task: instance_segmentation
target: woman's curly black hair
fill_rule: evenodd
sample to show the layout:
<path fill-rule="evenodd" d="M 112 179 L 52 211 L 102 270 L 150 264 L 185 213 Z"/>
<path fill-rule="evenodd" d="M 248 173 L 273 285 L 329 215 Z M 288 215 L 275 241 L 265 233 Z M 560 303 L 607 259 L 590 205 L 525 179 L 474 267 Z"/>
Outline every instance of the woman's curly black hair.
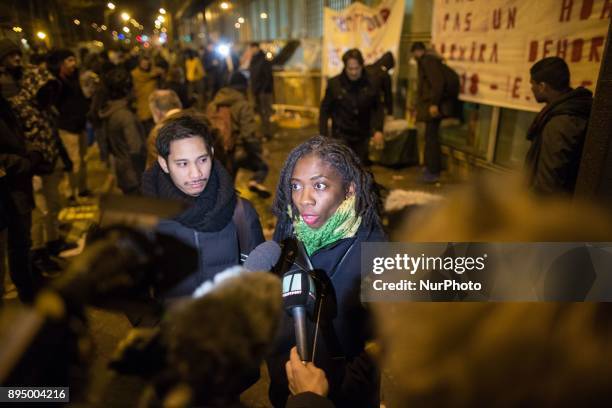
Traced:
<path fill-rule="evenodd" d="M 355 207 L 356 214 L 362 217 L 363 224 L 367 226 L 380 226 L 381 201 L 378 189 L 371 173 L 365 170 L 360 161 L 355 154 L 348 146 L 337 140 L 322 136 L 316 136 L 296 147 L 289 154 L 281 171 L 272 208 L 274 214 L 277 218 L 279 224 L 285 225 L 292 222 L 287 212 L 288 206 L 291 205 L 292 213 L 296 220 L 300 213 L 292 202 L 291 185 L 291 179 L 297 161 L 303 157 L 313 154 L 336 169 L 343 179 L 344 189 L 348 190 L 350 183 L 354 183 L 356 200 Z"/>

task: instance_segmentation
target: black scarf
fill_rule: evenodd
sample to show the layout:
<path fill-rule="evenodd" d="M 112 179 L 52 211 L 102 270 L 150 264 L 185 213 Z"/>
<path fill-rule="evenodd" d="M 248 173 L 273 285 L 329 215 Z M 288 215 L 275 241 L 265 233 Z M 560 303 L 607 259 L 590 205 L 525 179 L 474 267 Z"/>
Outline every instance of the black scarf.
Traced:
<path fill-rule="evenodd" d="M 157 163 L 143 174 L 142 185 L 143 194 L 158 198 L 182 201 L 192 206 L 174 218 L 174 220 L 189 228 L 202 232 L 216 232 L 221 230 L 231 221 L 237 201 L 237 197 L 231 177 L 219 162 L 214 160 L 211 173 L 204 190 L 198 197 L 192 197 L 182 192 L 175 186 L 169 175 L 165 173 Z"/>

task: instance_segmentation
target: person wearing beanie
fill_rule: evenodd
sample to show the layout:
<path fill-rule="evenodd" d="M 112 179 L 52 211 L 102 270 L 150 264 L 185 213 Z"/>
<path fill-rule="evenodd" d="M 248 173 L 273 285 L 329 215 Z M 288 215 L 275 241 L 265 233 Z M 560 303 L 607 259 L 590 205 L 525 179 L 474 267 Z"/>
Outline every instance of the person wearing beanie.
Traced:
<path fill-rule="evenodd" d="M 549 57 L 536 62 L 530 69 L 532 91 L 537 102 L 546 104 L 536 117 L 528 130 L 527 139 L 532 142 L 526 157 L 525 164 L 529 187 L 532 191 L 542 194 L 556 194 L 573 195 L 575 187 L 593 99 L 593 93 L 584 87 L 570 88 L 570 71 L 565 61 L 558 57 Z"/>
<path fill-rule="evenodd" d="M 18 45 L 11 40 L 3 37 L 0 41 L 0 92 L 4 98 L 9 98 L 19 94 L 19 82 L 23 74 L 23 70 L 21 58 L 22 54 L 21 50 Z"/>
<path fill-rule="evenodd" d="M 47 65 L 49 69 L 60 82 L 61 87 L 56 106 L 59 112 L 58 123 L 59 135 L 73 164 L 73 168 L 68 177 L 71 195 L 70 199 L 75 200 L 77 196 L 84 197 L 89 196 L 90 192 L 87 187 L 87 176 L 85 158 L 87 147 L 86 128 L 87 114 L 89 110 L 90 101 L 84 95 L 80 85 L 76 56 L 72 51 L 65 49 L 59 49 L 51 52 L 47 58 Z"/>
<path fill-rule="evenodd" d="M 224 107 L 228 107 L 230 112 L 232 140 L 234 140 L 235 149 L 230 149 L 227 153 L 233 163 L 231 166 L 234 180 L 239 169 L 244 168 L 253 171 L 253 175 L 248 184 L 249 189 L 262 198 L 269 198 L 271 195 L 267 187 L 263 184 L 268 174 L 269 168 L 262 156 L 262 142 L 257 130 L 254 110 L 248 102 L 246 95 L 248 84 L 247 78 L 241 72 L 234 72 L 230 77 L 228 84 L 217 92 L 208 109 L 209 112 L 215 112 Z"/>

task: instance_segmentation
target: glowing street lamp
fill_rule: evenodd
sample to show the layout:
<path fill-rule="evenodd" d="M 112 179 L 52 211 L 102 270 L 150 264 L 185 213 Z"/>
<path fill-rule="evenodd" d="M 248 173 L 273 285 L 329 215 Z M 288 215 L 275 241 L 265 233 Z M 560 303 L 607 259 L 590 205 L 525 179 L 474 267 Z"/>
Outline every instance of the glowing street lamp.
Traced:
<path fill-rule="evenodd" d="M 225 2 L 223 2 L 220 4 L 220 8 L 224 10 L 228 10 L 229 8 L 229 3 Z"/>
<path fill-rule="evenodd" d="M 263 12 L 260 14 L 260 18 L 263 19 L 267 19 L 268 17 L 267 13 Z"/>
<path fill-rule="evenodd" d="M 113 10 L 114 10 L 116 6 L 111 2 L 107 3 L 107 5 L 108 9 Z"/>
<path fill-rule="evenodd" d="M 130 31 L 131 30 L 127 27 L 123 27 L 123 31 L 126 33 L 129 33 Z"/>
<path fill-rule="evenodd" d="M 73 23 L 78 26 L 79 25 L 81 24 L 80 20 L 76 19 L 72 21 L 74 22 Z"/>
<path fill-rule="evenodd" d="M 239 17 L 238 19 L 238 23 L 243 24 L 244 24 L 245 20 L 243 17 Z"/>
<path fill-rule="evenodd" d="M 126 22 L 130 20 L 130 16 L 127 12 L 123 12 L 121 15 L 121 19 Z"/>
<path fill-rule="evenodd" d="M 158 15 L 157 18 L 157 20 L 161 22 L 161 23 L 165 22 L 165 17 L 161 15 Z"/>
<path fill-rule="evenodd" d="M 241 26 L 241 24 L 237 22 L 238 23 L 234 23 L 236 24 L 234 25 L 236 29 L 239 29 Z"/>
<path fill-rule="evenodd" d="M 36 32 L 38 33 L 36 34 L 39 39 L 44 40 L 46 38 L 47 34 L 41 31 L 38 31 L 40 32 Z"/>
<path fill-rule="evenodd" d="M 21 27 L 17 26 L 16 26 L 12 28 L 13 31 L 19 33 L 23 31 Z"/>
<path fill-rule="evenodd" d="M 159 13 L 163 15 L 166 14 L 166 10 L 164 8 L 160 8 L 159 11 Z"/>

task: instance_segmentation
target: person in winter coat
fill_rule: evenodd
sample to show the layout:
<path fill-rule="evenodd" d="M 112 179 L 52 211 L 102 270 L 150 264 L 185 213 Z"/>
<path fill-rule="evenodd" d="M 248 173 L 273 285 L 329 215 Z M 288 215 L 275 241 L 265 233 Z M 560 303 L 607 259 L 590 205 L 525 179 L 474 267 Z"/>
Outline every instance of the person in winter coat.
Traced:
<path fill-rule="evenodd" d="M 204 70 L 201 59 L 196 51 L 191 49 L 185 50 L 185 76 L 187 81 L 188 93 L 189 99 L 195 98 L 199 101 L 199 105 L 202 106 L 204 87 Z"/>
<path fill-rule="evenodd" d="M 205 281 L 231 266 L 238 265 L 243 254 L 247 254 L 264 240 L 260 222 L 257 213 L 249 202 L 237 196 L 231 177 L 220 163 L 214 159 L 214 133 L 208 123 L 187 115 L 177 115 L 166 119 L 159 131 L 157 141 L 158 163 L 144 173 L 142 184 L 143 195 L 163 199 L 176 200 L 191 205 L 188 209 L 174 218 L 160 221 L 157 227 L 158 231 L 175 237 L 196 249 L 198 253 L 199 267 L 178 284 L 163 295 L 166 299 L 184 296 L 191 296 L 196 288 Z"/>
<path fill-rule="evenodd" d="M 148 102 L 149 95 L 158 88 L 158 79 L 165 73 L 162 69 L 156 66 L 152 66 L 152 62 L 149 56 L 144 55 L 139 58 L 138 66 L 131 71 L 134 93 L 136 100 L 136 113 L 144 128 L 146 135 L 154 125 Z"/>
<path fill-rule="evenodd" d="M 273 87 L 273 83 L 272 64 L 267 58 L 265 53 L 261 49 L 258 42 L 252 42 L 250 45 L 250 51 L 252 55 L 249 67 L 251 88 L 255 101 L 255 107 L 257 112 L 261 118 L 263 138 L 270 139 L 272 136 L 272 132 L 270 120 L 272 113 Z"/>
<path fill-rule="evenodd" d="M 56 106 L 59 113 L 58 120 L 59 135 L 73 164 L 73 169 L 69 176 L 69 182 L 72 197 L 90 195 L 87 185 L 87 175 L 85 159 L 87 148 L 87 139 L 85 131 L 89 102 L 81 89 L 76 58 L 73 52 L 69 50 L 60 49 L 51 52 L 47 59 L 47 65 L 49 69 L 59 81 L 61 85 L 60 91 Z"/>
<path fill-rule="evenodd" d="M 323 298 L 319 335 L 313 348 L 317 350 L 312 362 L 324 371 L 329 381 L 329 398 L 339 407 L 379 407 L 379 372 L 365 351 L 366 343 L 372 336 L 368 311 L 360 301 L 361 273 L 361 243 L 386 241 L 380 222 L 380 200 L 371 174 L 365 171 L 360 162 L 346 145 L 339 141 L 318 135 L 297 147 L 289 155 L 281 172 L 273 208 L 278 220 L 273 240 L 281 243 L 288 239 L 297 239 L 303 243 L 314 269 L 325 274 L 330 294 Z M 294 321 L 284 313 L 279 334 L 267 361 L 271 380 L 269 395 L 274 407 L 284 407 L 289 393 L 285 371 L 291 348 L 295 345 Z M 315 331 L 308 326 L 311 335 Z"/>
<path fill-rule="evenodd" d="M 19 123 L 6 99 L 0 95 L 0 167 L 5 175 L 0 178 L 0 217 L 4 222 L 4 226 L 8 231 L 7 248 L 1 247 L 2 252 L 7 249 L 9 269 L 11 278 L 17 289 L 19 298 L 23 301 L 32 301 L 35 289 L 35 280 L 33 274 L 30 254 L 32 213 L 34 206 L 34 199 L 32 185 L 32 177 L 43 158 L 39 151 L 28 149 L 25 139 L 21 131 Z"/>
<path fill-rule="evenodd" d="M 41 65 L 25 67 L 18 94 L 8 99 L 18 119 L 29 149 L 40 152 L 42 159 L 37 167 L 36 173 L 37 177 L 33 179 L 36 208 L 33 214 L 32 224 L 33 256 L 35 265 L 44 271 L 59 270 L 59 266 L 49 258 L 49 255 L 57 255 L 64 250 L 74 248 L 75 244 L 64 241 L 60 236 L 58 215 L 62 205 L 62 199 L 60 194 L 59 187 L 64 177 L 64 171 L 71 172 L 72 164 L 60 139 L 56 129 L 57 114 L 53 106 L 56 102 L 61 85 L 48 69 Z"/>
<path fill-rule="evenodd" d="M 14 42 L 7 38 L 2 38 L 0 41 L 0 91 L 3 97 L 8 99 L 9 98 L 16 95 L 19 91 L 20 87 L 19 83 L 23 75 L 22 54 L 20 47 Z"/>
<path fill-rule="evenodd" d="M 228 86 L 221 88 L 214 98 L 209 109 L 216 111 L 221 107 L 228 107 L 230 110 L 232 139 L 235 140 L 236 148 L 234 152 L 229 152 L 233 157 L 232 176 L 235 178 L 239 168 L 245 168 L 255 172 L 248 184 L 249 189 L 263 198 L 270 198 L 270 193 L 263 183 L 267 176 L 269 168 L 262 156 L 262 142 L 258 135 L 254 112 L 246 97 L 248 82 L 242 73 L 236 71 L 230 78 Z"/>
<path fill-rule="evenodd" d="M 100 110 L 98 115 L 102 121 L 102 130 L 108 142 L 109 153 L 114 157 L 115 171 L 118 186 L 124 194 L 135 194 L 139 192 L 141 176 L 145 168 L 146 158 L 146 143 L 144 130 L 136 115 L 129 108 L 129 98 L 132 88 L 131 76 L 127 71 L 121 68 L 117 68 L 106 74 L 104 78 L 105 86 L 109 100 Z"/>
<path fill-rule="evenodd" d="M 526 166 L 529 186 L 532 191 L 545 194 L 573 194 L 575 187 L 593 99 L 592 92 L 582 87 L 571 89 L 570 84 L 570 71 L 564 60 L 558 57 L 549 57 L 536 62 L 531 68 L 531 87 L 535 98 L 538 102 L 546 104 L 536 117 L 529 130 L 527 138 L 532 142 L 526 157 Z"/>
<path fill-rule="evenodd" d="M 439 136 L 439 130 L 442 118 L 446 116 L 453 116 L 457 98 L 454 90 L 450 91 L 445 75 L 445 67 L 440 57 L 433 51 L 429 51 L 422 42 L 415 42 L 412 46 L 411 51 L 418 63 L 418 78 L 416 112 L 416 121 L 425 122 L 425 151 L 424 155 L 425 169 L 423 181 L 427 183 L 435 183 L 439 181 L 440 174 L 442 167 L 442 157 Z"/>
<path fill-rule="evenodd" d="M 364 69 L 364 60 L 360 51 L 356 49 L 350 49 L 343 55 L 344 69 L 342 73 L 330 79 L 320 107 L 320 135 L 328 136 L 328 119 L 332 119 L 332 137 L 344 141 L 354 152 L 364 164 L 368 163 L 369 143 L 371 136 L 378 145 L 384 144 L 383 129 L 384 112 L 378 87 L 371 79 Z"/>
<path fill-rule="evenodd" d="M 395 65 L 393 54 L 389 51 L 373 64 L 365 67 L 366 71 L 371 79 L 377 83 L 380 93 L 383 95 L 384 105 L 388 115 L 393 115 L 393 99 L 391 77 L 389 72 Z"/>

